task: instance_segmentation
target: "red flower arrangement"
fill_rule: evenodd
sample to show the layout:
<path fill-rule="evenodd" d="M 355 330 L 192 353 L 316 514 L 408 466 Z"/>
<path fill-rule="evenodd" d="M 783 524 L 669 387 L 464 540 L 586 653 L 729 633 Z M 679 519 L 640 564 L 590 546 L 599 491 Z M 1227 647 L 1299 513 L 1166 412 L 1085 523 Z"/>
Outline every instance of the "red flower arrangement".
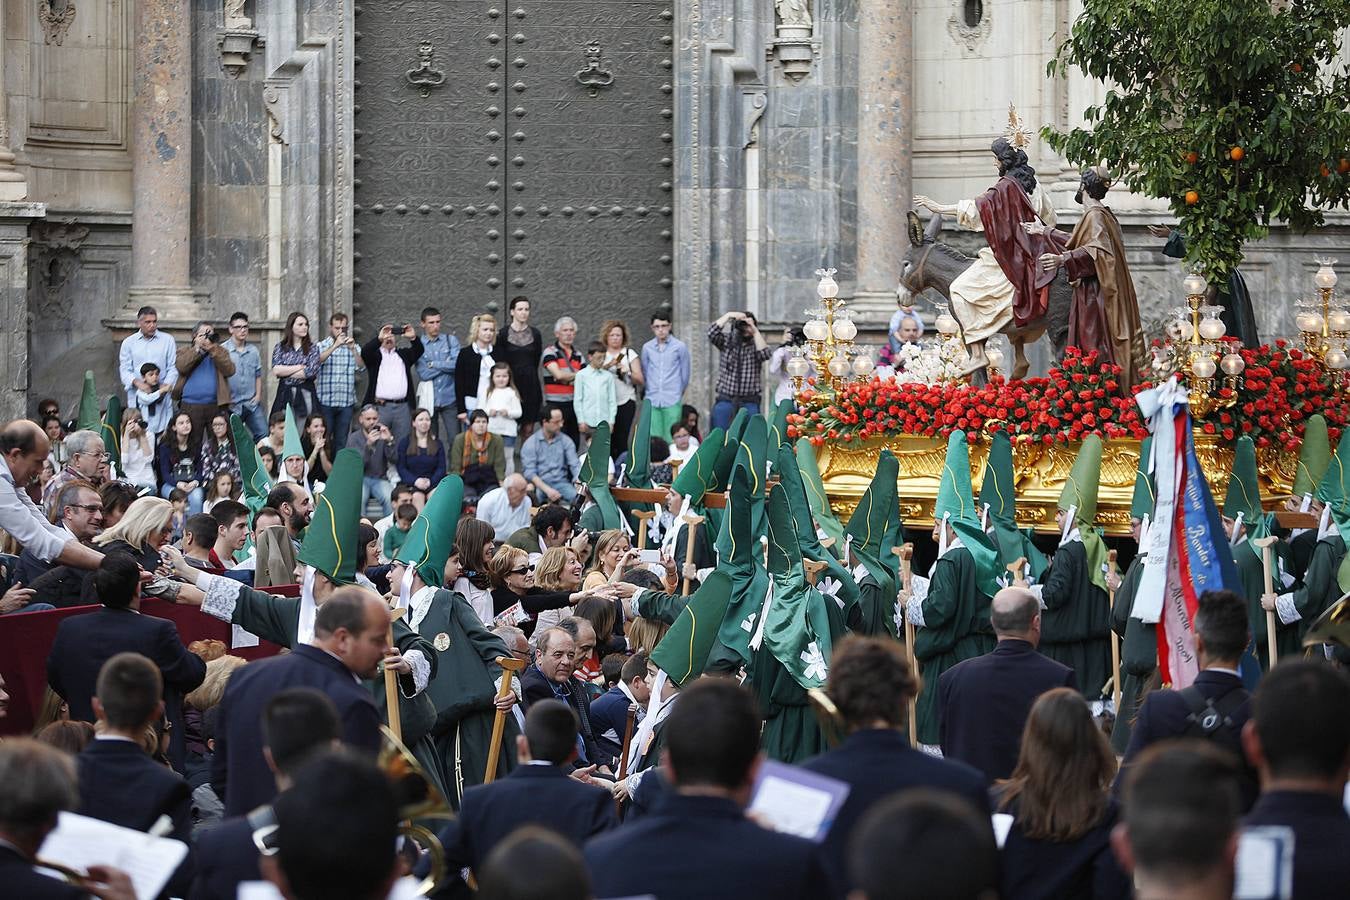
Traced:
<path fill-rule="evenodd" d="M 1105 438 L 1144 438 L 1148 433 L 1133 396 L 1121 394 L 1120 367 L 1101 361 L 1095 349 L 1085 353 L 1070 346 L 1060 364 L 1051 368 L 1047 377 L 1010 381 L 998 375 L 979 388 L 965 383 L 899 383 L 892 378 L 849 383 L 831 399 L 822 399 L 809 390 L 803 393 L 803 409 L 788 417 L 790 437 L 806 436 L 815 444 L 859 441 L 878 436 L 909 435 L 944 438 L 957 429 L 965 431 L 971 443 L 1002 430 L 1014 438 L 1050 444 L 1079 441 L 1091 433 Z M 1278 446 L 1295 450 L 1301 440 L 1304 419 L 1320 411 L 1327 419 L 1333 445 L 1350 416 L 1350 400 L 1336 385 L 1333 375 L 1318 362 L 1281 340 L 1254 350 L 1240 350 L 1246 364 L 1242 385 L 1235 390 L 1220 388 L 1219 396 L 1234 402 L 1195 421 L 1201 431 L 1231 441 L 1243 433 L 1251 436 L 1259 448 Z M 1135 391 L 1152 386 L 1142 383 Z"/>

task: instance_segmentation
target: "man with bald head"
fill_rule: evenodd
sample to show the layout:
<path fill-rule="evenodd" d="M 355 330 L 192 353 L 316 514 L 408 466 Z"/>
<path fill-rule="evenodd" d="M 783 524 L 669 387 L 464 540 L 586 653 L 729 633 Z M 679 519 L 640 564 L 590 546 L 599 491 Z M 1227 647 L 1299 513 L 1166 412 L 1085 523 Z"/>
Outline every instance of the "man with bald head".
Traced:
<path fill-rule="evenodd" d="M 500 486 L 484 493 L 478 502 L 476 517 L 494 526 L 497 541 L 506 541 L 518 530 L 530 525 L 532 504 L 529 495 L 529 484 L 519 472 L 507 476 Z"/>
<path fill-rule="evenodd" d="M 60 563 L 86 569 L 97 569 L 103 558 L 103 554 L 81 544 L 79 539 L 65 529 L 52 524 L 23 489 L 40 473 L 44 461 L 50 453 L 50 440 L 40 426 L 30 421 L 21 419 L 9 422 L 0 432 L 0 527 L 40 561 Z"/>
<path fill-rule="evenodd" d="M 941 750 L 946 758 L 963 761 L 982 771 L 990 781 L 1010 776 L 1016 764 L 1024 725 L 1034 701 L 1044 692 L 1062 686 L 1077 688 L 1074 670 L 1037 652 L 1041 631 L 1041 608 L 1036 596 L 1025 588 L 1009 587 L 999 591 L 992 599 L 991 623 L 999 642 L 992 652 L 959 663 L 943 673 L 938 682 Z"/>

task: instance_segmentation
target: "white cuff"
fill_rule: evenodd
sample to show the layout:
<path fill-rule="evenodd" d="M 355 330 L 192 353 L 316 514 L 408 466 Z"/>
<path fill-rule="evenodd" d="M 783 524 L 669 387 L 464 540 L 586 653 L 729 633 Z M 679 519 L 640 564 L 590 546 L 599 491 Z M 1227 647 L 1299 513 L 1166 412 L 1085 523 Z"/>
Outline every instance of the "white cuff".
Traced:
<path fill-rule="evenodd" d="M 1047 609 L 1046 605 L 1043 599 L 1043 595 L 1044 585 L 1038 584 L 1032 584 L 1028 586 L 1028 588 L 1036 598 L 1039 604 L 1039 608 L 1043 610 Z"/>
<path fill-rule="evenodd" d="M 1281 624 L 1288 625 L 1296 621 L 1301 620 L 1301 615 L 1298 611 L 1293 599 L 1293 594 L 1282 594 L 1277 596 L 1275 601 L 1276 611 L 1280 619 Z"/>
<path fill-rule="evenodd" d="M 414 691 L 410 696 L 417 696 L 425 690 L 429 682 L 430 674 L 430 663 L 424 655 L 421 650 L 415 648 L 402 655 L 412 668 L 412 677 L 414 685 Z"/>
<path fill-rule="evenodd" d="M 909 622 L 917 627 L 925 627 L 925 624 L 922 609 L 922 599 L 916 595 L 911 597 L 907 605 L 906 611 Z"/>
<path fill-rule="evenodd" d="M 231 622 L 238 600 L 240 592 L 245 586 L 242 582 L 204 572 L 197 575 L 196 585 L 205 594 L 201 607 L 202 612 L 226 622 Z"/>

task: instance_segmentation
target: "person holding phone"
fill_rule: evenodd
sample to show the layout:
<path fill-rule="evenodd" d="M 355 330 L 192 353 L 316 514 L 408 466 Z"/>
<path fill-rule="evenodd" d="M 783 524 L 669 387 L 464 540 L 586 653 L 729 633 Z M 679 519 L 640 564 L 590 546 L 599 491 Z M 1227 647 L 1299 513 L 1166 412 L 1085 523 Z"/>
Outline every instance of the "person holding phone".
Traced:
<path fill-rule="evenodd" d="M 365 367 L 356 344 L 350 333 L 350 320 L 347 314 L 339 311 L 330 316 L 330 335 L 318 344 L 320 365 L 316 385 L 318 413 L 322 417 L 328 434 L 338 447 L 345 446 L 357 400 L 355 387 L 356 369 Z"/>
<path fill-rule="evenodd" d="M 362 347 L 361 356 L 369 375 L 364 404 L 372 404 L 377 408 L 380 422 L 389 428 L 396 442 L 405 439 L 411 432 L 412 410 L 410 405 L 414 398 L 412 368 L 418 363 L 425 349 L 411 325 L 404 323 L 398 331 L 392 323 L 383 325 L 375 337 Z M 404 347 L 396 347 L 400 336 L 408 342 Z"/>

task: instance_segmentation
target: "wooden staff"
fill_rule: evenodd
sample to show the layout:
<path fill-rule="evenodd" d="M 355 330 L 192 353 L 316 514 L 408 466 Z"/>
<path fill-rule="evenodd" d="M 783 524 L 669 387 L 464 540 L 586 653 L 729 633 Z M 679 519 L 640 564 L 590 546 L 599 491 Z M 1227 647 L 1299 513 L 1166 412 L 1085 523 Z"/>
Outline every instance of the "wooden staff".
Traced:
<path fill-rule="evenodd" d="M 383 669 L 388 723 L 391 732 L 397 740 L 402 741 L 400 709 L 399 704 L 398 673 L 392 668 L 387 666 Z M 394 648 L 393 622 L 407 611 L 403 609 L 390 609 L 390 620 L 387 635 L 387 647 Z"/>
<path fill-rule="evenodd" d="M 628 707 L 622 746 L 620 765 L 617 776 L 620 780 L 626 777 L 629 760 L 630 750 L 638 707 L 636 703 L 630 703 Z M 615 797 L 615 808 L 616 816 L 622 813 L 622 801 Z"/>
<path fill-rule="evenodd" d="M 685 568 L 692 565 L 694 557 L 696 532 L 696 526 L 703 522 L 705 517 L 696 515 L 690 512 L 680 518 L 685 522 L 687 534 L 686 541 Z M 682 595 L 687 597 L 690 593 L 691 583 L 690 579 L 686 573 L 683 580 Z"/>
<path fill-rule="evenodd" d="M 1113 627 L 1109 628 L 1111 645 L 1112 663 L 1112 688 L 1113 706 L 1116 716 L 1120 715 L 1121 691 L 1121 683 L 1120 668 L 1121 656 L 1120 639 Z M 1108 572 L 1118 573 L 1117 562 L 1117 551 L 1113 549 L 1108 551 Z M 1108 622 L 1112 621 L 1115 597 L 1115 589 L 1108 586 Z"/>
<path fill-rule="evenodd" d="M 483 782 L 486 785 L 495 779 L 504 731 L 505 719 L 510 711 L 500 709 L 496 710 L 490 744 L 489 755 Z M 513 674 L 525 668 L 525 661 L 511 657 L 497 657 L 496 662 L 502 669 L 501 685 L 496 696 L 498 700 L 511 696 Z"/>
<path fill-rule="evenodd" d="M 802 563 L 806 578 L 813 588 L 817 585 L 820 574 L 827 566 L 826 562 L 818 562 L 803 558 Z"/>
<path fill-rule="evenodd" d="M 648 521 L 656 517 L 657 513 L 651 510 L 644 511 L 640 510 L 634 510 L 631 515 L 639 520 L 637 543 L 637 549 L 646 549 L 646 537 L 648 526 Z"/>
<path fill-rule="evenodd" d="M 899 559 L 902 588 L 908 595 L 912 588 L 912 574 L 911 565 L 913 546 L 910 542 L 901 546 L 892 548 L 892 552 L 896 554 Z M 901 611 L 904 624 L 905 642 L 908 661 L 912 674 L 917 678 L 918 672 L 915 650 L 915 631 L 906 609 Z M 912 747 L 917 746 L 916 720 L 917 716 L 917 697 L 911 697 L 909 701 L 908 720 L 909 739 Z"/>
<path fill-rule="evenodd" d="M 1027 557 L 1020 557 L 1005 567 L 1010 574 L 1011 579 L 1010 586 L 1023 587 L 1028 586 L 1024 571 L 1028 563 Z"/>
<path fill-rule="evenodd" d="M 1261 549 L 1265 594 L 1274 595 L 1273 572 L 1274 568 L 1273 547 L 1277 540 L 1273 535 L 1265 538 L 1252 539 L 1251 543 Z M 1277 661 L 1275 612 L 1272 610 L 1265 611 L 1267 629 L 1268 669 L 1273 668 Z"/>

